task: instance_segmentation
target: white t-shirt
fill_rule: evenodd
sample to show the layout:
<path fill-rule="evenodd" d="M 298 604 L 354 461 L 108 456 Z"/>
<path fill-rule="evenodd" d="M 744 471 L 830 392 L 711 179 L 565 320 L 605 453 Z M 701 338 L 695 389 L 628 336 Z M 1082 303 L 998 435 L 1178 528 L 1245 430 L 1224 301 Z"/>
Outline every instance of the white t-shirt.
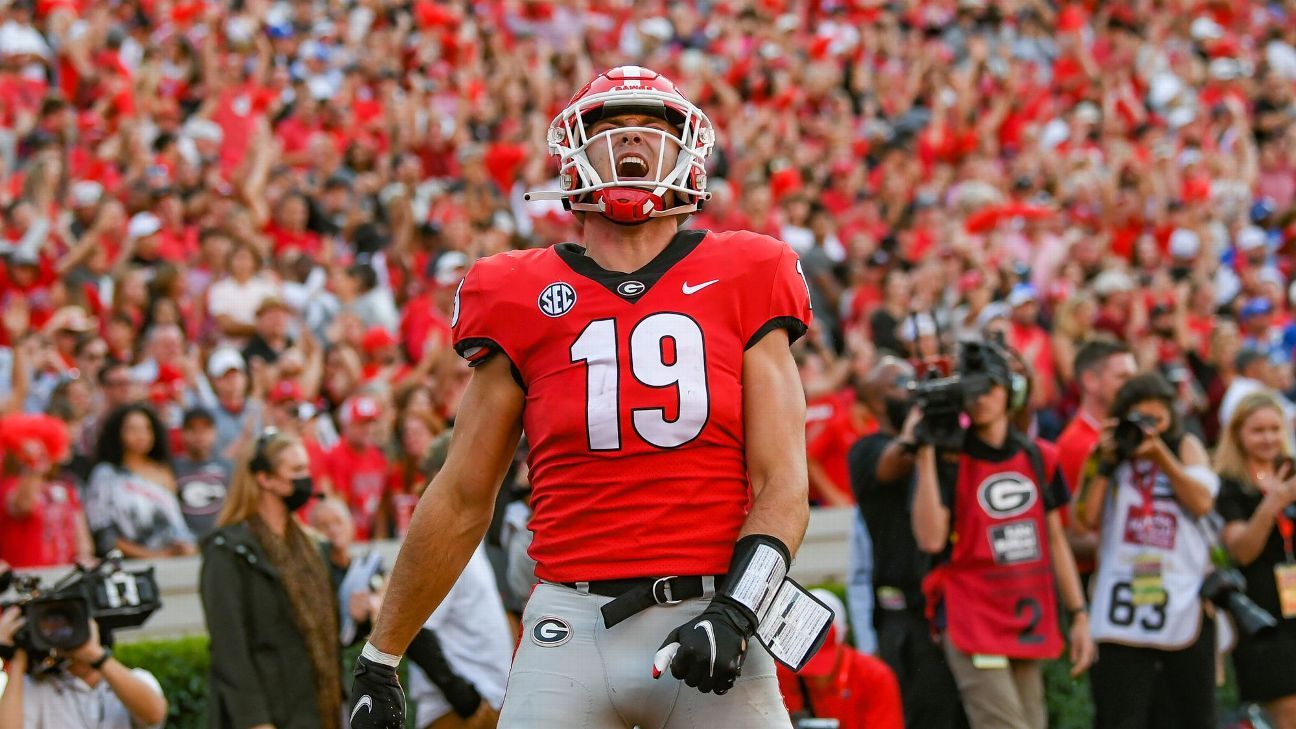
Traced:
<path fill-rule="evenodd" d="M 436 632 L 449 665 L 459 675 L 474 685 L 485 701 L 497 710 L 502 704 L 513 653 L 513 639 L 492 569 L 483 547 L 479 545 L 459 578 L 440 605 L 424 625 Z M 451 705 L 420 669 L 410 663 L 410 699 L 417 703 L 416 726 L 422 727 L 453 711 Z"/>
<path fill-rule="evenodd" d="M 77 677 L 64 673 L 53 677 L 36 680 L 29 676 L 24 676 L 24 729 L 40 729 L 56 727 L 99 729 L 159 729 L 166 723 L 144 724 L 134 721 L 124 705 L 103 678 L 93 688 Z M 163 694 L 160 684 L 150 672 L 141 668 L 133 668 L 130 672 L 159 695 Z"/>
<path fill-rule="evenodd" d="M 280 285 L 269 277 L 262 275 L 255 275 L 244 284 L 240 284 L 230 277 L 225 277 L 213 284 L 207 292 L 208 312 L 213 318 L 219 315 L 226 315 L 236 322 L 248 325 L 254 324 L 257 310 L 263 301 L 267 298 L 280 295 Z"/>

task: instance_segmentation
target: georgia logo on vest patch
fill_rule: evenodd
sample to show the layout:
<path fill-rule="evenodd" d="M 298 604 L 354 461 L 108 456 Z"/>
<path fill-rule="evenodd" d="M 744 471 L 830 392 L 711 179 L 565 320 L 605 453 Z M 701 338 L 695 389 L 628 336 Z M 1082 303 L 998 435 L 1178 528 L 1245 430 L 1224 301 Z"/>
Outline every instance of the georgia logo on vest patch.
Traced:
<path fill-rule="evenodd" d="M 1037 489 L 1031 480 L 1020 474 L 1012 472 L 991 475 L 977 489 L 978 501 L 985 512 L 990 516 L 997 519 L 1010 518 L 1024 513 L 1034 505 L 1037 498 Z"/>
<path fill-rule="evenodd" d="M 531 631 L 531 637 L 534 643 L 543 647 L 557 647 L 567 642 L 572 637 L 572 630 L 569 624 L 563 619 L 552 616 L 544 616 L 538 620 Z"/>
<path fill-rule="evenodd" d="M 576 293 L 573 287 L 564 282 L 555 282 L 547 286 L 540 295 L 537 302 L 541 311 L 549 317 L 558 317 L 570 311 L 576 302 Z"/>

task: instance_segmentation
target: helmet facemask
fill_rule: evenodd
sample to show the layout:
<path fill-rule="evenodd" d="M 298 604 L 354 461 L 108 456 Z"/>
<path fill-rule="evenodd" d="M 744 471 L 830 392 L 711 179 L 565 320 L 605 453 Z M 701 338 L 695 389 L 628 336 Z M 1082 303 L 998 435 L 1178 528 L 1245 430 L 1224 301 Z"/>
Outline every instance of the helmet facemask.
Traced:
<path fill-rule="evenodd" d="M 552 121 L 548 135 L 549 151 L 560 158 L 560 194 L 572 211 L 600 213 L 615 223 L 638 224 L 653 218 L 692 214 L 707 197 L 705 163 L 714 143 L 714 133 L 710 122 L 702 112 L 679 95 L 651 89 L 603 92 L 579 99 Z M 647 174 L 626 179 L 619 173 L 615 147 L 615 139 L 629 132 L 659 139 L 654 159 L 643 159 Z M 590 135 L 589 130 L 602 119 L 629 114 L 660 117 L 673 126 L 670 130 L 643 126 L 615 127 Z M 589 153 L 597 145 L 607 152 L 610 179 L 604 179 L 590 161 Z M 674 192 L 677 204 L 666 209 L 666 192 Z M 668 159 L 670 149 L 677 150 L 673 164 Z"/>

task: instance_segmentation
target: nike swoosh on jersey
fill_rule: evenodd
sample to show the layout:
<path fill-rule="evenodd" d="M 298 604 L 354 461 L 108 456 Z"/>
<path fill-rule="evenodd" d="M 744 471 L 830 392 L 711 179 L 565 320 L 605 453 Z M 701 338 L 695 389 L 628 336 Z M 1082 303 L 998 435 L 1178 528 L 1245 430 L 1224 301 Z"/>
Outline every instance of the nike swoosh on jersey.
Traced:
<path fill-rule="evenodd" d="M 713 284 L 718 282 L 718 279 L 714 279 L 691 287 L 687 282 L 683 282 L 682 289 L 683 294 L 690 295 L 695 293 Z"/>
<path fill-rule="evenodd" d="M 708 620 L 704 620 L 699 622 L 695 625 L 695 629 L 702 629 L 707 635 L 709 643 L 710 652 L 709 675 L 714 677 L 714 666 L 716 654 L 716 646 L 712 623 Z"/>
<path fill-rule="evenodd" d="M 353 723 L 360 708 L 364 707 L 371 713 L 373 704 L 371 697 L 369 695 L 365 695 L 356 703 L 349 720 Z"/>

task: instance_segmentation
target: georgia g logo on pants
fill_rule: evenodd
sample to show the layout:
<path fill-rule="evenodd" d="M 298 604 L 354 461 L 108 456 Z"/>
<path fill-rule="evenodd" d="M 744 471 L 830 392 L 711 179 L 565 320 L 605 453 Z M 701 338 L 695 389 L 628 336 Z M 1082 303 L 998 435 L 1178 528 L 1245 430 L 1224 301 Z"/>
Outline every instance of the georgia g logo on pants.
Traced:
<path fill-rule="evenodd" d="M 538 620 L 531 632 L 532 641 L 541 647 L 557 647 L 567 642 L 572 636 L 571 626 L 563 619 L 552 616 L 544 616 Z"/>

